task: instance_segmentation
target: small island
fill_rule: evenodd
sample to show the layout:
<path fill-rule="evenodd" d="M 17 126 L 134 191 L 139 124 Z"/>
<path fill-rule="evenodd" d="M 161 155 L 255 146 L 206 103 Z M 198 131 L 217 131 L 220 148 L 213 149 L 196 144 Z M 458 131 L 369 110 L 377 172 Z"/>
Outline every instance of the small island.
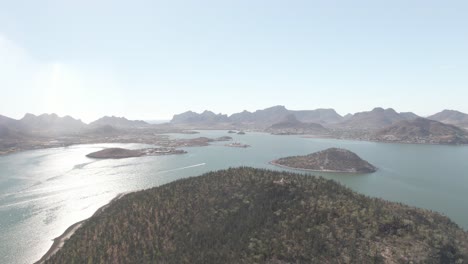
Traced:
<path fill-rule="evenodd" d="M 281 158 L 270 162 L 270 164 L 291 169 L 295 169 L 312 171 L 331 172 L 358 173 L 371 173 L 376 171 L 376 167 L 364 160 L 354 153 L 346 149 L 334 148 L 331 148 L 304 156 L 296 156 Z"/>
<path fill-rule="evenodd" d="M 233 142 L 235 143 L 226 144 L 225 146 L 229 147 L 242 148 L 246 148 L 250 147 L 250 145 L 244 144 L 237 142 Z"/>
<path fill-rule="evenodd" d="M 173 148 L 147 148 L 135 150 L 126 149 L 122 148 L 108 148 L 95 152 L 85 155 L 90 158 L 101 159 L 118 159 L 135 157 L 150 156 L 170 155 L 177 154 L 183 154 L 187 153 L 186 151 Z"/>
<path fill-rule="evenodd" d="M 229 134 L 233 134 L 237 132 L 236 131 L 230 130 L 228 132 Z"/>
<path fill-rule="evenodd" d="M 247 134 L 243 131 L 240 131 L 236 134 L 240 135 L 244 135 Z"/>

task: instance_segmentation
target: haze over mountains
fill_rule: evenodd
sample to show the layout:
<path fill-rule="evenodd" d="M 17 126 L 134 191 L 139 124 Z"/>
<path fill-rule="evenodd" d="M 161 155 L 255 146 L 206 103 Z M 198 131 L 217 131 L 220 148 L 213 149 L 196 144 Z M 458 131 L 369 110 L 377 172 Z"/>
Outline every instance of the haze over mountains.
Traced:
<path fill-rule="evenodd" d="M 378 107 L 371 110 L 342 116 L 333 109 L 297 110 L 290 110 L 283 106 L 275 106 L 252 112 L 244 111 L 230 115 L 218 114 L 207 110 L 201 113 L 190 111 L 175 115 L 169 123 L 161 124 L 152 124 L 139 120 L 129 120 L 123 117 L 106 116 L 87 124 L 78 119 L 68 116 L 60 117 L 55 114 L 43 114 L 38 116 L 31 114 L 26 114 L 23 118 L 18 120 L 0 115 L 0 139 L 20 139 L 26 137 L 52 137 L 68 135 L 91 135 L 110 136 L 118 134 L 120 130 L 154 129 L 158 130 L 185 129 L 229 129 L 252 130 L 267 132 L 274 134 L 297 134 L 327 136 L 337 138 L 384 141 L 415 143 L 424 143 L 463 144 L 467 143 L 468 133 L 463 129 L 468 128 L 468 115 L 454 110 L 445 110 L 430 116 L 426 119 L 411 112 L 398 112 L 391 108 L 385 109 Z"/>
<path fill-rule="evenodd" d="M 150 125 L 143 121 L 132 121 L 122 117 L 104 117 L 93 122 L 88 125 L 80 120 L 69 116 L 60 117 L 55 114 L 43 114 L 38 116 L 28 113 L 23 118 L 18 120 L 3 116 L 0 115 L 0 137 L 18 137 L 30 135 L 39 136 L 53 135 L 54 136 L 91 132 L 98 128 L 106 130 L 125 128 L 135 128 Z"/>
<path fill-rule="evenodd" d="M 433 115 L 429 116 L 428 119 L 439 121 L 445 123 L 454 125 L 466 128 L 468 128 L 468 115 L 464 113 L 454 110 L 443 110 L 443 111 Z"/>
<path fill-rule="evenodd" d="M 404 120 L 411 120 L 421 117 L 411 112 L 398 112 L 391 108 L 385 109 L 377 107 L 369 111 L 360 112 L 353 114 L 349 114 L 342 116 L 333 109 L 295 110 L 289 110 L 283 106 L 274 106 L 262 110 L 258 110 L 254 112 L 244 111 L 230 115 L 218 114 L 207 110 L 201 113 L 197 113 L 190 111 L 175 115 L 171 121 L 171 124 L 178 125 L 184 124 L 199 125 L 232 124 L 266 128 L 278 123 L 282 122 L 292 115 L 300 122 L 305 123 L 314 123 L 322 125 L 326 127 L 348 129 L 365 129 L 376 130 L 384 128 Z M 427 118 L 445 123 L 468 127 L 468 115 L 457 111 L 449 110 L 445 110 Z"/>
<path fill-rule="evenodd" d="M 411 120 L 404 120 L 396 123 L 377 132 L 375 140 L 380 141 L 388 141 L 416 143 L 445 144 L 468 144 L 468 135 L 467 131 L 456 126 L 447 124 L 433 120 L 422 118 L 418 118 Z"/>
<path fill-rule="evenodd" d="M 253 125 L 259 127 L 268 127 L 276 123 L 284 121 L 288 115 L 294 115 L 298 121 L 306 123 L 331 124 L 337 123 L 343 120 L 343 117 L 337 113 L 332 109 L 303 110 L 299 111 L 289 110 L 282 106 L 274 106 L 262 110 L 258 110 L 254 112 L 250 112 L 245 110 L 239 113 L 236 113 L 229 116 L 221 114 L 216 114 L 210 111 L 204 111 L 203 113 L 199 114 L 189 111 L 174 116 L 170 123 L 175 124 L 194 124 L 198 123 L 200 124 L 207 123 L 211 124 L 216 123 L 228 123 L 249 125 Z"/>

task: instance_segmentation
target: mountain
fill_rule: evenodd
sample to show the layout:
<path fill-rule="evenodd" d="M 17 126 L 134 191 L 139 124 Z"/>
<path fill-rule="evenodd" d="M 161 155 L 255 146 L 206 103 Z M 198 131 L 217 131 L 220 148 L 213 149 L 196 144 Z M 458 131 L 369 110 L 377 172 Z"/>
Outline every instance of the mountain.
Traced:
<path fill-rule="evenodd" d="M 149 124 L 143 121 L 139 120 L 129 120 L 124 117 L 106 116 L 103 117 L 89 124 L 91 127 L 110 126 L 111 126 L 115 128 L 139 128 L 149 126 Z"/>
<path fill-rule="evenodd" d="M 412 120 L 404 120 L 379 131 L 374 135 L 377 140 L 393 142 L 418 143 L 445 144 L 468 144 L 468 132 L 456 126 L 445 124 L 441 122 L 423 118 L 419 118 Z"/>
<path fill-rule="evenodd" d="M 128 194 L 110 204 L 82 224 L 57 253 L 52 256 L 44 263 L 276 263 L 466 263 L 468 259 L 468 234 L 446 217 L 434 212 L 361 195 L 333 181 L 306 175 L 250 168 L 236 168 L 207 173 L 201 176 L 184 179 L 150 189 Z"/>
<path fill-rule="evenodd" d="M 319 171 L 346 172 L 349 173 L 369 173 L 377 171 L 375 167 L 366 161 L 361 159 L 358 155 L 346 149 L 334 148 L 330 148 L 325 150 L 302 156 L 296 156 L 281 158 L 271 162 L 272 164 L 286 167 L 296 169 Z"/>
<path fill-rule="evenodd" d="M 281 122 L 289 115 L 293 114 L 299 121 L 306 123 L 331 124 L 341 121 L 343 118 L 332 109 L 322 109 L 297 111 L 289 110 L 282 106 L 278 105 L 264 109 L 251 112 L 245 110 L 239 113 L 235 113 L 228 117 L 228 116 L 220 114 L 217 115 L 210 111 L 206 111 L 200 114 L 190 111 L 180 114 L 174 116 L 171 122 L 173 124 L 203 124 L 230 123 L 257 128 L 267 128 L 274 124 Z"/>
<path fill-rule="evenodd" d="M 428 117 L 428 119 L 434 120 L 448 124 L 450 124 L 466 128 L 468 128 L 468 114 L 453 110 L 444 110 L 440 112 L 435 114 Z"/>
<path fill-rule="evenodd" d="M 397 113 L 394 109 L 390 108 L 386 109 L 380 108 L 375 108 L 371 111 L 357 113 L 345 119 L 344 121 L 337 124 L 338 127 L 346 129 L 369 129 L 371 130 L 384 128 L 395 123 L 399 121 L 406 120 L 405 117 Z"/>
<path fill-rule="evenodd" d="M 421 117 L 412 112 L 400 112 L 399 114 L 406 120 L 411 120 L 416 119 Z"/>
<path fill-rule="evenodd" d="M 191 111 L 188 111 L 181 114 L 174 115 L 171 121 L 172 124 L 206 124 L 225 123 L 230 122 L 230 121 L 227 115 L 220 114 L 216 114 L 210 111 L 206 110 L 204 112 L 199 114 Z"/>
<path fill-rule="evenodd" d="M 58 134 L 73 134 L 81 131 L 86 128 L 86 124 L 81 121 L 82 120 L 75 119 L 69 116 L 60 117 L 56 114 L 43 114 L 38 116 L 28 113 L 19 121 L 22 126 L 22 128 L 26 133 L 35 134 L 55 135 Z"/>
<path fill-rule="evenodd" d="M 259 126 L 267 127 L 273 124 L 280 122 L 286 118 L 291 112 L 283 106 L 275 106 L 261 110 L 258 110 L 252 113 L 247 111 L 242 111 L 244 112 L 234 114 L 229 117 L 230 120 L 235 123 L 249 124 Z"/>
<path fill-rule="evenodd" d="M 321 135 L 328 134 L 329 130 L 319 124 L 313 123 L 305 123 L 298 120 L 294 114 L 290 114 L 285 117 L 283 121 L 275 124 L 266 129 L 266 133 L 267 132 L 274 134 L 280 134 L 284 135 L 289 134 L 302 134 Z"/>
<path fill-rule="evenodd" d="M 22 124 L 17 120 L 1 115 L 0 116 L 0 139 L 15 138 L 16 138 L 20 137 L 24 130 L 24 128 Z"/>
<path fill-rule="evenodd" d="M 291 111 L 293 110 L 289 111 L 294 114 L 299 121 L 309 123 L 316 123 L 325 125 L 328 124 L 332 124 L 337 123 L 343 121 L 344 118 L 340 115 L 333 109 L 317 109 L 315 110 L 307 110 Z"/>

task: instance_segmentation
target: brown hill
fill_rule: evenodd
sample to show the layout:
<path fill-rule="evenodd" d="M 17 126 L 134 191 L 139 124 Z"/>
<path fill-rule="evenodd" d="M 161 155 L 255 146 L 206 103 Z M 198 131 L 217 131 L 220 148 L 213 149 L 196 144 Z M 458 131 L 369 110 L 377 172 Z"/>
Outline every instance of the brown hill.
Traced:
<path fill-rule="evenodd" d="M 139 120 L 129 120 L 124 117 L 109 116 L 105 116 L 89 124 L 91 125 L 89 126 L 94 127 L 111 126 L 115 128 L 137 128 L 150 126 L 147 122 Z"/>
<path fill-rule="evenodd" d="M 440 122 L 423 118 L 418 118 L 413 120 L 407 120 L 399 122 L 379 131 L 375 135 L 375 139 L 381 141 L 395 142 L 412 143 L 446 144 L 468 144 L 468 132 L 458 127 Z"/>
<path fill-rule="evenodd" d="M 296 156 L 281 158 L 271 162 L 272 164 L 286 167 L 296 169 L 318 171 L 343 172 L 352 173 L 369 173 L 377 171 L 375 167 L 364 160 L 354 153 L 348 150 L 336 148 L 331 148 L 304 156 Z"/>
<path fill-rule="evenodd" d="M 80 132 L 88 126 L 80 120 L 72 117 L 68 116 L 61 117 L 54 113 L 50 114 L 42 114 L 38 116 L 28 113 L 19 121 L 23 127 L 23 130 L 27 133 L 35 135 L 38 134 L 49 136 L 64 134 L 75 134 Z"/>
<path fill-rule="evenodd" d="M 395 123 L 406 119 L 406 115 L 401 115 L 391 108 L 386 109 L 380 108 L 375 108 L 371 111 L 357 113 L 347 118 L 342 122 L 339 123 L 335 126 L 345 129 L 365 129 L 374 130 L 384 128 Z"/>
<path fill-rule="evenodd" d="M 313 123 L 307 123 L 301 122 L 296 118 L 294 114 L 289 114 L 284 120 L 269 127 L 266 131 L 273 134 L 302 134 L 321 135 L 328 134 L 329 130 L 319 124 Z"/>
<path fill-rule="evenodd" d="M 440 112 L 428 117 L 428 119 L 435 120 L 443 123 L 450 124 L 465 128 L 468 128 L 468 114 L 453 110 L 444 110 Z"/>

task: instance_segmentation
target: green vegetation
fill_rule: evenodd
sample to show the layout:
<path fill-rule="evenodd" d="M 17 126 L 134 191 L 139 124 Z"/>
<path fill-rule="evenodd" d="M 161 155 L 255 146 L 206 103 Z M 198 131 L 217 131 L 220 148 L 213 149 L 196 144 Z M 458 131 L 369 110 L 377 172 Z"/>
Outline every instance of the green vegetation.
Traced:
<path fill-rule="evenodd" d="M 249 168 L 238 168 L 207 173 L 202 176 L 180 180 L 166 185 L 126 195 L 87 221 L 83 225 L 47 263 L 267 263 L 466 263 L 468 259 L 468 235 L 446 217 L 436 213 L 378 199 L 373 199 L 354 192 L 333 181 L 305 175 Z"/>

